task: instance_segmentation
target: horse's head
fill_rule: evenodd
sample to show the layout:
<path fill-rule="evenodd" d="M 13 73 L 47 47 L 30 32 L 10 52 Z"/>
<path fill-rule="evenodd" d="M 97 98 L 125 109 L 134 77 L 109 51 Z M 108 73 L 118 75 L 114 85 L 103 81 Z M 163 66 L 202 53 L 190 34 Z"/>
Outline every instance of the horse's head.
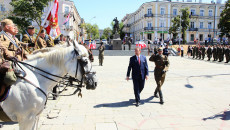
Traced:
<path fill-rule="evenodd" d="M 83 46 L 73 43 L 75 50 L 74 50 L 77 56 L 77 61 L 79 65 L 80 69 L 81 67 L 81 72 L 83 73 L 82 77 L 84 82 L 86 86 L 86 89 L 90 89 L 92 90 L 96 89 L 97 85 L 97 81 L 96 72 L 92 71 L 92 65 L 88 57 L 88 53 L 87 49 Z"/>
<path fill-rule="evenodd" d="M 96 89 L 97 85 L 97 81 L 96 72 L 92 71 L 92 66 L 91 62 L 90 62 L 88 57 L 82 57 L 80 61 L 78 62 L 82 62 L 81 64 L 84 70 L 82 71 L 85 73 L 84 76 L 84 82 L 86 85 L 86 89 L 90 89 L 92 90 Z"/>

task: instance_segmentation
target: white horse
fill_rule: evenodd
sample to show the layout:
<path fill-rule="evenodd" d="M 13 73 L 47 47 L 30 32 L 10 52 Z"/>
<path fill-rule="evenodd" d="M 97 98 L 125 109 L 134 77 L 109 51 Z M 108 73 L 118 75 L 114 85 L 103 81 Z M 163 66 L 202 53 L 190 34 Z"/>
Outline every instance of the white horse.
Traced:
<path fill-rule="evenodd" d="M 53 88 L 57 83 L 50 80 L 40 75 L 41 74 L 58 81 L 62 79 L 54 77 L 31 67 L 18 63 L 23 69 L 26 73 L 25 80 L 18 78 L 17 82 L 13 85 L 11 87 L 8 98 L 3 102 L 0 103 L 3 110 L 10 119 L 15 122 L 18 122 L 20 130 L 30 130 L 35 129 L 36 120 L 40 117 L 39 116 L 44 109 L 47 99 L 47 95 Z M 77 74 L 76 79 L 81 80 L 84 76 L 84 82 L 87 89 L 95 89 L 97 85 L 96 74 L 92 70 L 92 66 L 88 58 L 88 53 L 86 49 L 82 46 L 77 44 L 76 47 L 71 46 L 67 47 L 61 47 L 51 48 L 50 51 L 45 51 L 43 54 L 42 51 L 38 53 L 28 57 L 28 60 L 24 62 L 32 65 L 54 75 L 63 76 L 68 73 L 70 76 L 75 77 L 76 72 Z M 17 66 L 18 70 L 20 68 Z M 25 81 L 29 80 L 30 82 Z M 41 90 L 37 89 L 40 88 Z"/>

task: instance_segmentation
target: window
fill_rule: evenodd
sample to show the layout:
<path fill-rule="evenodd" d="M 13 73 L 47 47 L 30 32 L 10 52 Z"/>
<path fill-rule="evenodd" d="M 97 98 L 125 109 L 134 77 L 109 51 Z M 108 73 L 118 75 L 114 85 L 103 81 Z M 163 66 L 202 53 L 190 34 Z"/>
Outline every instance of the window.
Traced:
<path fill-rule="evenodd" d="M 1 4 L 0 7 L 0 11 L 4 12 L 5 10 L 6 12 L 4 5 Z"/>
<path fill-rule="evenodd" d="M 208 28 L 211 29 L 212 27 L 212 22 L 208 22 Z"/>
<path fill-rule="evenodd" d="M 173 9 L 173 15 L 176 16 L 177 14 L 177 9 Z"/>
<path fill-rule="evenodd" d="M 199 36 L 199 40 L 201 41 L 205 40 L 203 38 L 203 34 L 200 34 Z"/>
<path fill-rule="evenodd" d="M 69 13 L 69 6 L 65 6 L 65 8 L 64 13 L 67 14 Z"/>
<path fill-rule="evenodd" d="M 191 9 L 191 15 L 195 15 L 196 14 L 195 9 Z"/>
<path fill-rule="evenodd" d="M 191 22 L 190 28 L 195 28 L 194 22 Z"/>
<path fill-rule="evenodd" d="M 162 21 L 164 20 L 160 21 L 160 27 L 164 27 L 164 21 Z"/>
<path fill-rule="evenodd" d="M 201 30 L 203 27 L 204 29 L 203 22 L 200 22 L 200 26 Z"/>
<path fill-rule="evenodd" d="M 194 41 L 194 34 L 191 34 L 190 37 L 191 38 L 190 41 Z"/>
<path fill-rule="evenodd" d="M 161 8 L 161 15 L 164 15 L 165 13 L 165 8 Z"/>
<path fill-rule="evenodd" d="M 200 10 L 200 16 L 204 16 L 204 10 Z"/>
<path fill-rule="evenodd" d="M 151 28 L 152 27 L 152 23 L 150 22 L 148 22 L 148 28 Z"/>
<path fill-rule="evenodd" d="M 149 13 L 147 14 L 152 14 L 152 8 L 149 8 L 147 12 Z"/>
<path fill-rule="evenodd" d="M 209 16 L 213 16 L 213 10 L 209 10 Z"/>

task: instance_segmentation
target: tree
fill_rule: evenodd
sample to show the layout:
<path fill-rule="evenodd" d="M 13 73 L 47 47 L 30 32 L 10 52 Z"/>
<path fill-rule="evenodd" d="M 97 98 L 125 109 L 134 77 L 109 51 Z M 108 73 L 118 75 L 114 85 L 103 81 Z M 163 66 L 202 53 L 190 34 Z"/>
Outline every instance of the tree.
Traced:
<path fill-rule="evenodd" d="M 103 36 L 102 40 L 103 39 L 107 39 L 108 41 L 108 39 L 112 33 L 112 29 L 109 27 L 108 27 L 104 29 L 102 37 Z"/>
<path fill-rule="evenodd" d="M 169 29 L 169 34 L 173 34 L 173 37 L 175 40 L 178 34 L 178 32 L 180 25 L 180 17 L 178 16 L 176 17 L 174 17 L 171 22 L 172 24 L 172 25 Z"/>
<path fill-rule="evenodd" d="M 229 16 L 230 12 L 230 0 L 228 0 L 227 2 L 226 0 L 225 8 L 222 12 L 220 16 L 221 16 L 220 19 L 220 23 L 219 21 L 218 27 L 220 30 L 222 36 L 225 35 L 229 38 L 230 38 L 230 14 Z"/>
<path fill-rule="evenodd" d="M 86 24 L 82 24 L 81 27 L 85 28 L 88 36 L 87 35 L 87 39 L 91 39 L 90 38 L 94 40 L 97 39 L 99 39 L 100 38 L 99 33 L 99 29 L 97 24 L 92 25 L 89 23 L 84 23 Z"/>
<path fill-rule="evenodd" d="M 188 29 L 190 21 L 189 14 L 189 9 L 187 8 L 183 9 L 181 9 L 182 14 L 181 19 L 181 33 L 182 31 L 183 44 L 187 43 L 186 42 L 185 37 L 186 39 L 186 30 Z"/>
<path fill-rule="evenodd" d="M 52 1 L 50 0 L 12 0 L 12 2 L 10 3 L 13 8 L 13 10 L 11 16 L 7 17 L 13 20 L 15 24 L 17 24 L 20 31 L 24 30 L 25 28 L 31 24 L 31 21 L 35 21 L 40 27 L 42 20 L 41 21 L 42 16 L 44 7 L 46 7 L 47 6 L 49 1 Z"/>

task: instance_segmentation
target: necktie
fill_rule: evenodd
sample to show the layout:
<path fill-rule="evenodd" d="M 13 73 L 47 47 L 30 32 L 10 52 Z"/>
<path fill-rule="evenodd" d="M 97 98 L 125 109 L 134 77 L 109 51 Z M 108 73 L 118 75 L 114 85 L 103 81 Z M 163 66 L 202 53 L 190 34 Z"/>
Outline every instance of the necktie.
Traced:
<path fill-rule="evenodd" d="M 138 57 L 138 60 L 140 66 L 140 57 Z"/>

